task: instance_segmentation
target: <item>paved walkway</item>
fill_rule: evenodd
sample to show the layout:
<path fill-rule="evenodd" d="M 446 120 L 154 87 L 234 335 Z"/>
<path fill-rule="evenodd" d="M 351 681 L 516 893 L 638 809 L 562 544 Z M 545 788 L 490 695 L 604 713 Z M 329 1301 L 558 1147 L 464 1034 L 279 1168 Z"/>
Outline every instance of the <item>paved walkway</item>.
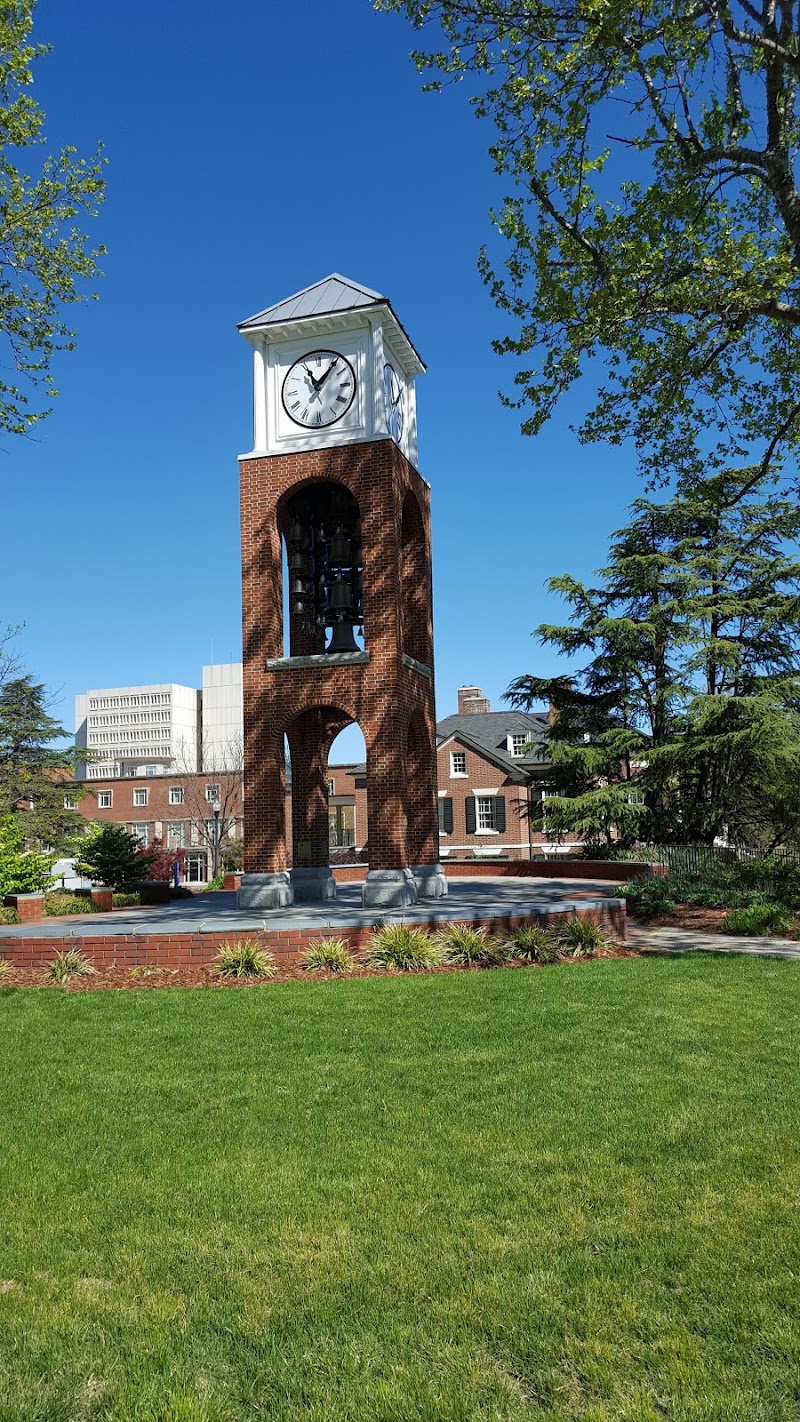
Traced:
<path fill-rule="evenodd" d="M 573 880 L 538 880 L 472 877 L 448 880 L 448 897 L 420 901 L 416 906 L 400 910 L 362 909 L 360 883 L 338 884 L 336 900 L 328 904 L 299 904 L 260 915 L 252 910 L 239 912 L 235 892 L 200 894 L 168 905 L 46 920 L 36 924 L 0 927 L 0 938 L 19 937 L 31 938 L 104 937 L 114 934 L 143 936 L 230 931 L 328 931 L 395 920 L 407 922 L 442 922 L 465 919 L 473 915 L 484 919 L 558 910 L 566 913 L 614 902 L 611 881 Z"/>
<path fill-rule="evenodd" d="M 800 959 L 800 942 L 789 939 L 740 937 L 669 927 L 649 928 L 645 925 L 635 924 L 628 920 L 626 940 L 628 945 L 643 953 L 658 954 L 673 954 L 689 952 L 703 952 Z"/>

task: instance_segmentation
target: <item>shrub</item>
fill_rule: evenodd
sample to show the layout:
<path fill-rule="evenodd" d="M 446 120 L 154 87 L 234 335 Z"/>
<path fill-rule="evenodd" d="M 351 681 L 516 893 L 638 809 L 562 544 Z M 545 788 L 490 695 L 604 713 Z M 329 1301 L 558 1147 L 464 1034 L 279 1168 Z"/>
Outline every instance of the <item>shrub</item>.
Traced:
<path fill-rule="evenodd" d="M 136 891 L 128 892 L 114 892 L 112 895 L 112 907 L 115 909 L 121 909 L 130 907 L 139 906 L 141 901 L 140 893 Z"/>
<path fill-rule="evenodd" d="M 142 881 L 148 877 L 155 855 L 147 851 L 137 838 L 130 834 L 120 825 L 106 823 L 94 827 L 87 836 L 78 841 L 76 869 L 79 873 L 116 890 L 126 891 L 135 890 Z"/>
<path fill-rule="evenodd" d="M 222 890 L 224 886 L 224 875 L 218 874 L 206 884 L 204 892 L 214 892 Z"/>
<path fill-rule="evenodd" d="M 52 881 L 51 870 L 56 855 L 24 851 L 25 839 L 22 829 L 13 816 L 0 816 L 0 900 L 6 893 L 34 893 L 44 891 Z"/>
<path fill-rule="evenodd" d="M 589 957 L 594 955 L 598 950 L 607 946 L 607 939 L 603 931 L 599 926 L 586 919 L 575 916 L 559 929 L 557 937 L 562 950 L 574 957 Z"/>
<path fill-rule="evenodd" d="M 438 933 L 435 941 L 445 961 L 466 966 L 494 966 L 502 960 L 496 944 L 490 941 L 484 928 L 473 928 L 466 924 L 453 923 L 445 926 Z"/>
<path fill-rule="evenodd" d="M 793 918 L 792 912 L 784 905 L 774 901 L 762 900 L 747 907 L 735 910 L 727 914 L 720 925 L 721 932 L 730 935 L 755 936 L 767 936 L 771 934 L 779 934 L 787 929 Z"/>
<path fill-rule="evenodd" d="M 21 920 L 17 911 L 12 907 L 5 907 L 0 904 L 0 925 L 14 925 L 19 924 Z"/>
<path fill-rule="evenodd" d="M 628 904 L 633 904 L 638 910 L 641 917 L 646 919 L 670 912 L 675 906 L 675 900 L 669 896 L 665 889 L 667 879 L 655 876 L 650 876 L 618 886 L 614 891 L 615 896 L 624 898 Z"/>
<path fill-rule="evenodd" d="M 13 970 L 12 966 L 6 959 L 0 958 L 0 978 L 4 977 L 10 974 Z"/>
<path fill-rule="evenodd" d="M 98 911 L 97 906 L 93 904 L 90 897 L 77 895 L 64 891 L 57 890 L 45 894 L 43 898 L 43 912 L 45 916 L 66 916 L 80 914 L 87 914 Z"/>
<path fill-rule="evenodd" d="M 48 964 L 48 976 L 58 982 L 63 983 L 71 976 L 92 974 L 96 971 L 80 951 L 76 949 L 69 949 L 57 954 L 54 960 Z"/>
<path fill-rule="evenodd" d="M 325 969 L 333 973 L 350 972 L 354 965 L 353 957 L 345 940 L 341 938 L 325 938 L 311 941 L 307 949 L 302 955 L 301 966 L 303 970 Z"/>
<path fill-rule="evenodd" d="M 371 965 L 402 971 L 410 971 L 416 969 L 429 969 L 442 963 L 442 955 L 439 947 L 422 928 L 402 923 L 387 924 L 374 935 L 367 948 L 366 959 Z"/>
<path fill-rule="evenodd" d="M 547 964 L 557 961 L 561 955 L 558 943 L 554 936 L 542 928 L 531 925 L 523 925 L 512 931 L 507 945 L 509 956 L 529 961 Z"/>
<path fill-rule="evenodd" d="M 221 945 L 217 954 L 216 970 L 221 976 L 241 978 L 254 977 L 272 977 L 276 972 L 272 953 L 260 948 L 254 940 L 242 939 L 230 944 Z"/>

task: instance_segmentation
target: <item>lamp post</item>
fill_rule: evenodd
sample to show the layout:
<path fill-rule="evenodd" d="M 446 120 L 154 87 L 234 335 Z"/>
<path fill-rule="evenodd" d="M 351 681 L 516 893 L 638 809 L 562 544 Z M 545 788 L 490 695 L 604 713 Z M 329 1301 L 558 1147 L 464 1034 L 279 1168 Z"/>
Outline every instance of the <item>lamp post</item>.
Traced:
<path fill-rule="evenodd" d="M 218 872 L 219 850 L 219 821 L 221 806 L 219 800 L 215 800 L 213 804 L 214 827 L 213 844 L 213 871 L 212 878 L 216 879 Z"/>

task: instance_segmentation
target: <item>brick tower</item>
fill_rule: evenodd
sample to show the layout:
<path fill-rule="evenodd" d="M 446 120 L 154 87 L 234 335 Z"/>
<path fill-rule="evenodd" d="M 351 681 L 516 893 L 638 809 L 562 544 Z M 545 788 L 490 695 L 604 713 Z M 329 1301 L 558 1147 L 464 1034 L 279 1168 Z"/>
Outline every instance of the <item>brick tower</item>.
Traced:
<path fill-rule="evenodd" d="M 415 379 L 425 368 L 386 298 L 335 274 L 240 324 L 254 351 L 254 450 L 240 459 L 243 593 L 245 862 L 239 901 L 242 907 L 273 907 L 336 896 L 329 861 L 327 758 L 333 740 L 346 725 L 357 721 L 366 742 L 369 836 L 364 905 L 398 907 L 447 892 L 439 855 L 435 746 L 429 488 L 417 470 Z M 286 834 L 287 744 L 291 769 L 292 825 L 291 855 Z"/>

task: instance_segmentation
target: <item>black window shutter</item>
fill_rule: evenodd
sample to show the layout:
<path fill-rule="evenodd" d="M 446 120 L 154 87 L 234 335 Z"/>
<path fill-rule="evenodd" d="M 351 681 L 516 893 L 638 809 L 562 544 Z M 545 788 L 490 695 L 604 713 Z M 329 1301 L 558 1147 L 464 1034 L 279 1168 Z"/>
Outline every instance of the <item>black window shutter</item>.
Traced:
<path fill-rule="evenodd" d="M 495 829 L 501 833 L 505 832 L 506 826 L 506 819 L 505 798 L 501 796 L 495 796 Z"/>
<path fill-rule="evenodd" d="M 453 831 L 453 801 L 451 797 L 440 797 L 439 802 L 439 829 L 442 834 L 451 834 Z"/>
<path fill-rule="evenodd" d="M 476 830 L 476 811 L 475 798 L 471 796 L 466 798 L 465 802 L 466 820 L 466 832 L 470 834 L 474 834 Z"/>

